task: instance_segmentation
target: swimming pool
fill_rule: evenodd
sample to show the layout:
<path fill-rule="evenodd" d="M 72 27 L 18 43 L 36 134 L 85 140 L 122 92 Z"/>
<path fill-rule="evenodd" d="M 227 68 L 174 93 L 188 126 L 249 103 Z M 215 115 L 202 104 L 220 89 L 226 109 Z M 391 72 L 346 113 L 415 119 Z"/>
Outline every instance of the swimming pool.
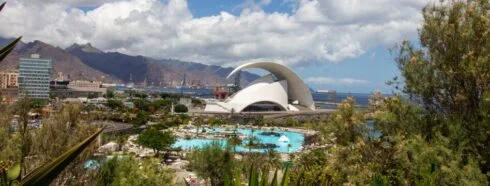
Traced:
<path fill-rule="evenodd" d="M 281 131 L 275 130 L 272 132 L 276 132 L 289 138 L 289 142 L 278 142 L 280 136 L 273 136 L 261 135 L 262 132 L 270 132 L 270 130 L 254 130 L 253 135 L 257 137 L 260 141 L 260 143 L 268 143 L 275 144 L 278 146 L 274 149 L 278 152 L 283 153 L 296 152 L 302 150 L 302 145 L 304 141 L 304 135 L 301 133 L 286 131 Z M 205 145 L 210 143 L 213 141 L 218 141 L 224 145 L 227 143 L 226 140 L 199 139 L 192 139 L 188 140 L 180 138 L 171 146 L 174 147 L 180 147 L 183 149 L 201 148 Z M 239 152 L 248 152 L 249 148 L 245 147 L 249 140 L 243 140 L 241 146 L 237 146 L 236 149 Z M 238 129 L 237 132 L 248 136 L 252 136 L 252 130 L 248 129 Z M 265 152 L 267 149 L 249 149 L 253 152 Z M 215 130 L 221 131 L 224 129 L 218 128 Z M 290 148 L 287 144 L 291 144 Z"/>

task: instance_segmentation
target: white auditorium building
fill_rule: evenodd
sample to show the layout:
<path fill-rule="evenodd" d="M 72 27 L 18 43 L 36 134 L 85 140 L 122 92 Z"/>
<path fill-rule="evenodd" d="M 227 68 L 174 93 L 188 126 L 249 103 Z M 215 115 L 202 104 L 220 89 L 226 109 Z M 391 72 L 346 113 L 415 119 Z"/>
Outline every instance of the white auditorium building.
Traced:
<path fill-rule="evenodd" d="M 291 112 L 303 110 L 315 110 L 315 105 L 310 90 L 300 78 L 289 68 L 281 64 L 270 62 L 255 62 L 242 65 L 233 70 L 228 76 L 227 78 L 229 78 L 241 70 L 252 68 L 264 69 L 270 73 L 252 82 L 244 88 L 230 96 L 225 101 L 208 102 L 205 109 L 205 112 L 215 112 L 230 113 L 270 111 L 284 111 Z"/>

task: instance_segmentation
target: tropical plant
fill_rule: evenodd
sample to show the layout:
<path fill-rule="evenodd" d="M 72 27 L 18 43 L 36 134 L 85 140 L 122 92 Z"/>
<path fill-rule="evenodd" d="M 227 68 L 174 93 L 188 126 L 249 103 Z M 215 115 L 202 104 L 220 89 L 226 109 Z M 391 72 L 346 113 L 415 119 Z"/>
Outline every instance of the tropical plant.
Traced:
<path fill-rule="evenodd" d="M 203 117 L 199 116 L 200 117 L 196 117 L 194 120 L 194 124 L 196 128 L 196 137 L 199 133 L 199 128 L 200 130 L 202 126 L 204 121 Z"/>
<path fill-rule="evenodd" d="M 148 186 L 173 185 L 173 181 L 174 173 L 170 169 L 162 167 L 159 163 L 159 159 L 155 158 L 145 159 L 137 159 L 131 156 L 124 155 L 120 157 L 114 157 L 104 162 L 101 167 L 94 176 L 95 178 L 93 185 L 103 186 L 112 185 L 116 186 L 120 185 L 143 186 Z"/>
<path fill-rule="evenodd" d="M 0 49 L 0 62 L 15 48 L 16 44 L 20 41 L 22 37 L 18 37 L 18 38 L 12 41 L 4 47 Z M 0 4 L 0 13 L 6 4 L 6 2 Z"/>
<path fill-rule="evenodd" d="M 143 111 L 138 111 L 138 113 L 137 113 L 135 118 L 132 121 L 132 123 L 139 126 L 139 125 L 143 125 L 148 124 L 146 123 L 150 120 L 150 116 L 147 112 Z"/>
<path fill-rule="evenodd" d="M 251 167 L 250 170 L 248 184 L 250 186 L 261 186 L 265 185 L 276 186 L 286 186 L 290 185 L 290 180 L 289 167 L 286 167 L 283 172 L 282 178 L 280 182 L 278 180 L 278 172 L 277 168 L 272 179 L 270 183 L 269 182 L 268 176 L 269 172 L 267 171 L 259 171 Z"/>
<path fill-rule="evenodd" d="M 179 113 L 183 113 L 188 112 L 188 108 L 184 105 L 180 104 L 176 104 L 174 108 L 175 112 Z"/>
<path fill-rule="evenodd" d="M 186 157 L 189 161 L 188 168 L 196 172 L 198 176 L 207 180 L 210 180 L 211 185 L 224 185 L 225 178 L 231 178 L 235 170 L 236 161 L 235 160 L 230 146 L 224 146 L 218 141 L 214 141 L 209 144 L 205 145 L 202 149 L 195 149 L 190 152 Z"/>
<path fill-rule="evenodd" d="M 405 41 L 399 46 L 395 60 L 401 72 L 403 83 L 396 79 L 391 82 L 410 98 L 412 102 L 419 103 L 425 111 L 423 121 L 424 137 L 430 140 L 439 132 L 450 139 L 454 150 L 464 147 L 463 155 L 477 157 L 483 173 L 490 173 L 490 136 L 488 132 L 490 128 L 488 109 L 485 104 L 490 86 L 490 2 L 486 0 L 473 0 L 471 1 L 449 1 L 439 4 L 429 4 L 423 10 L 422 14 L 424 20 L 419 32 L 419 39 L 418 44 L 413 44 L 409 41 Z"/>
<path fill-rule="evenodd" d="M 10 168 L 6 172 L 3 168 L 0 173 L 0 180 L 2 185 L 9 185 L 13 184 L 26 185 L 49 185 L 70 163 L 92 143 L 103 130 L 103 128 L 97 131 L 83 141 L 74 146 L 56 158 L 49 162 L 33 170 L 26 175 L 21 178 L 21 167 L 20 163 L 16 163 Z"/>
<path fill-rule="evenodd" d="M 138 137 L 136 142 L 144 147 L 150 148 L 154 151 L 156 156 L 158 156 L 160 151 L 167 149 L 174 143 L 175 143 L 176 139 L 174 135 L 173 135 L 171 131 L 166 131 L 162 132 L 152 127 L 150 127 L 142 132 Z"/>

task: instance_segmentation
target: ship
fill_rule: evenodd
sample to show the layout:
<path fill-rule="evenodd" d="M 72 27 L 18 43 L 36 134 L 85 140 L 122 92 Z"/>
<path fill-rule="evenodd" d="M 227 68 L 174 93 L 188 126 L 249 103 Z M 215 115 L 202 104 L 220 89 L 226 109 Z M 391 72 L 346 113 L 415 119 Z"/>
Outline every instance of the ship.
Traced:
<path fill-rule="evenodd" d="M 319 93 L 336 93 L 336 91 L 334 90 L 317 90 L 314 92 Z"/>

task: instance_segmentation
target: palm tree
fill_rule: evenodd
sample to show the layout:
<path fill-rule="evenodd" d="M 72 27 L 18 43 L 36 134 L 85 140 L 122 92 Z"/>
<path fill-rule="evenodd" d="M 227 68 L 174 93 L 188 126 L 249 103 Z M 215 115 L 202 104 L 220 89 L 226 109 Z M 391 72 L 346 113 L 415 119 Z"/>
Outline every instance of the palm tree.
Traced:
<path fill-rule="evenodd" d="M 270 147 L 266 149 L 267 164 L 268 170 L 275 169 L 279 168 L 281 163 L 279 154 L 275 150 L 274 148 Z"/>
<path fill-rule="evenodd" d="M 194 124 L 196 128 L 196 136 L 198 136 L 199 132 L 199 130 L 202 126 L 203 122 L 203 118 L 200 116 L 196 118 L 195 118 L 194 122 L 196 123 Z"/>

